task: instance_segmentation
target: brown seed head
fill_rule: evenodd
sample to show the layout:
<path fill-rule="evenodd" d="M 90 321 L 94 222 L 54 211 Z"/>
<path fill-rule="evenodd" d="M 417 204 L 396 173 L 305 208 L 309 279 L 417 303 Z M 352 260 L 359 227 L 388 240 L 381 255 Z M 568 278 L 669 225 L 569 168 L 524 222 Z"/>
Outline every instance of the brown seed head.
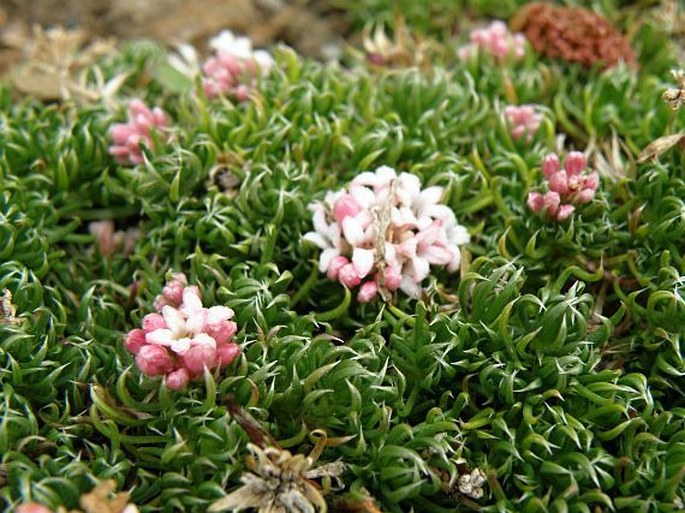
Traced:
<path fill-rule="evenodd" d="M 622 60 L 632 67 L 636 66 L 635 54 L 624 36 L 604 18 L 590 10 L 582 8 L 564 7 L 539 2 L 529 4 L 522 8 L 510 22 L 511 29 L 524 33 L 536 52 L 541 53 L 552 58 L 559 58 L 589 66 L 599 63 L 605 69 L 615 66 Z"/>

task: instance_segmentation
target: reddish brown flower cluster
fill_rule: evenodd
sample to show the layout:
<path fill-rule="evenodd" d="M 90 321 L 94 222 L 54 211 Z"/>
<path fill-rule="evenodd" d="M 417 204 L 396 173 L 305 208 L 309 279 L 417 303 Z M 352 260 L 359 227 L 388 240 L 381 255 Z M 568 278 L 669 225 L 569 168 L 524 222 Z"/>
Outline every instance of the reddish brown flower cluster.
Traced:
<path fill-rule="evenodd" d="M 635 55 L 625 37 L 603 17 L 587 9 L 581 8 L 562 7 L 544 3 L 531 3 L 520 10 L 511 22 L 512 29 L 523 33 L 532 45 L 535 51 L 552 58 L 560 58 L 590 66 L 598 63 L 606 69 L 618 64 L 621 60 L 632 66 L 636 65 Z"/>

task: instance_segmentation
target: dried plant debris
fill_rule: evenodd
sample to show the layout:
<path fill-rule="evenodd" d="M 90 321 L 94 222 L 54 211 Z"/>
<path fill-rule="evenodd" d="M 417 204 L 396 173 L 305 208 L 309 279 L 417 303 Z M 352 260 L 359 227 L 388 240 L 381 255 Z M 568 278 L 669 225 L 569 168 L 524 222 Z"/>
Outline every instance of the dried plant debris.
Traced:
<path fill-rule="evenodd" d="M 636 57 L 627 40 L 610 22 L 593 11 L 583 8 L 557 6 L 541 2 L 528 4 L 517 13 L 510 23 L 513 29 L 524 33 L 536 52 L 541 53 L 551 58 L 558 58 L 591 66 L 596 64 L 604 68 L 610 68 L 622 61 L 631 66 L 636 66 Z"/>
<path fill-rule="evenodd" d="M 660 137 L 652 142 L 640 152 L 637 161 L 639 163 L 643 163 L 650 159 L 658 159 L 662 154 L 679 144 L 685 150 L 685 133 L 681 133 Z"/>
<path fill-rule="evenodd" d="M 113 39 L 105 40 L 97 39 L 89 44 L 87 32 L 80 30 L 67 30 L 61 27 L 55 27 L 46 30 L 36 24 L 33 28 L 32 37 L 26 41 L 24 62 L 16 67 L 12 74 L 12 83 L 20 93 L 31 95 L 43 100 L 72 99 L 82 102 L 102 101 L 112 103 L 112 97 L 123 84 L 128 74 L 121 73 L 106 81 L 99 69 L 91 67 L 97 60 L 112 53 L 116 45 Z"/>
<path fill-rule="evenodd" d="M 12 302 L 12 292 L 8 289 L 3 289 L 2 293 L 2 297 L 0 297 L 0 324 L 5 323 L 14 324 L 18 324 L 22 321 L 16 317 L 16 306 Z"/>
<path fill-rule="evenodd" d="M 281 513 L 300 512 L 304 513 L 327 512 L 326 502 L 320 489 L 311 479 L 326 475 L 338 476 L 344 468 L 338 465 L 324 468 L 312 468 L 314 463 L 313 459 L 301 454 L 292 455 L 289 451 L 272 446 L 264 448 L 249 443 L 250 456 L 245 457 L 248 471 L 241 476 L 243 486 L 211 505 L 208 511 L 213 512 L 230 510 L 237 511 L 248 509 L 255 509 L 261 513 Z"/>
<path fill-rule="evenodd" d="M 679 69 L 681 70 L 672 70 L 672 74 L 676 82 L 676 87 L 667 89 L 662 95 L 663 100 L 674 110 L 676 110 L 685 105 L 685 70 Z"/>

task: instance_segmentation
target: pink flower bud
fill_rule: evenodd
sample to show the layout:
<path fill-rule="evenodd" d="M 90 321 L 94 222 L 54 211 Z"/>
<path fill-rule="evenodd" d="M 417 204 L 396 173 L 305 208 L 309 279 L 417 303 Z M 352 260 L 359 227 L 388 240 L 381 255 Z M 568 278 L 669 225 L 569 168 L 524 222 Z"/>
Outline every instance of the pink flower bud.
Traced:
<path fill-rule="evenodd" d="M 17 508 L 15 513 L 54 513 L 48 508 L 40 504 L 36 503 L 28 503 L 21 505 Z"/>
<path fill-rule="evenodd" d="M 172 275 L 172 279 L 167 283 L 163 289 L 162 294 L 167 300 L 170 305 L 177 307 L 182 302 L 184 289 L 187 285 L 187 277 L 182 273 L 176 273 Z"/>
<path fill-rule="evenodd" d="M 124 343 L 125 346 L 128 351 L 135 355 L 138 354 L 139 350 L 146 344 L 145 335 L 145 331 L 141 329 L 132 329 L 126 336 Z"/>
<path fill-rule="evenodd" d="M 550 217 L 555 216 L 561 202 L 560 194 L 552 191 L 548 191 L 543 197 L 543 208 L 547 213 Z"/>
<path fill-rule="evenodd" d="M 366 281 L 360 288 L 357 295 L 357 298 L 360 303 L 366 303 L 370 301 L 375 297 L 378 292 L 378 285 L 373 281 Z"/>
<path fill-rule="evenodd" d="M 228 365 L 232 363 L 237 357 L 240 353 L 240 347 L 236 344 L 230 343 L 219 346 L 216 351 L 215 365 L 219 367 L 223 367 Z"/>
<path fill-rule="evenodd" d="M 556 215 L 556 219 L 561 222 L 564 221 L 571 216 L 575 209 L 573 205 L 566 204 L 561 206 L 558 210 Z"/>
<path fill-rule="evenodd" d="M 549 189 L 560 194 L 561 195 L 566 194 L 569 190 L 569 181 L 566 172 L 561 170 L 549 176 Z"/>
<path fill-rule="evenodd" d="M 172 361 L 165 348 L 157 345 L 147 344 L 140 348 L 136 356 L 136 363 L 141 371 L 148 376 L 156 376 L 165 374 L 171 371 L 174 366 Z"/>
<path fill-rule="evenodd" d="M 361 207 L 352 195 L 348 193 L 337 199 L 333 207 L 333 215 L 337 223 L 342 223 L 343 219 L 348 216 L 355 216 L 361 211 Z"/>
<path fill-rule="evenodd" d="M 353 264 L 349 263 L 340 268 L 338 277 L 339 281 L 344 285 L 349 288 L 353 288 L 360 284 L 361 280 L 356 271 Z"/>
<path fill-rule="evenodd" d="M 209 344 L 201 343 L 192 346 L 185 354 L 183 357 L 183 362 L 191 375 L 198 375 L 202 373 L 205 367 L 211 370 L 216 357 L 216 348 Z"/>
<path fill-rule="evenodd" d="M 570 176 L 578 175 L 582 172 L 586 165 L 586 159 L 582 152 L 574 151 L 568 154 L 565 161 L 565 168 Z"/>
<path fill-rule="evenodd" d="M 402 276 L 398 268 L 392 267 L 387 267 L 385 271 L 385 287 L 391 292 L 393 292 L 399 288 L 402 282 Z"/>
<path fill-rule="evenodd" d="M 216 326 L 208 327 L 207 332 L 208 335 L 215 339 L 217 344 L 224 344 L 230 341 L 237 331 L 237 324 L 232 321 L 225 321 Z"/>
<path fill-rule="evenodd" d="M 189 381 L 190 377 L 188 370 L 184 368 L 180 368 L 167 374 L 165 377 L 164 382 L 167 387 L 172 390 L 180 390 L 184 389 L 187 385 Z"/>
<path fill-rule="evenodd" d="M 594 191 L 598 190 L 599 182 L 599 176 L 595 171 L 584 177 L 582 188 L 585 189 L 590 189 Z"/>
<path fill-rule="evenodd" d="M 582 189 L 577 195 L 575 199 L 577 203 L 582 204 L 588 203 L 594 199 L 595 194 L 595 190 L 591 189 Z"/>
<path fill-rule="evenodd" d="M 343 256 L 335 256 L 331 261 L 329 265 L 327 273 L 327 277 L 332 280 L 337 279 L 341 268 L 348 264 L 349 264 L 349 260 Z"/>
<path fill-rule="evenodd" d="M 162 329 L 167 328 L 167 324 L 162 315 L 156 313 L 152 313 L 145 316 L 142 321 L 142 326 L 143 330 L 147 333 L 151 332 L 157 329 Z"/>
<path fill-rule="evenodd" d="M 543 195 L 537 192 L 530 192 L 528 196 L 527 203 L 528 206 L 533 212 L 538 213 L 542 210 L 544 204 Z"/>
<path fill-rule="evenodd" d="M 542 170 L 543 174 L 546 178 L 550 178 L 554 174 L 558 172 L 561 168 L 559 159 L 556 154 L 552 154 L 545 156 L 542 162 Z"/>

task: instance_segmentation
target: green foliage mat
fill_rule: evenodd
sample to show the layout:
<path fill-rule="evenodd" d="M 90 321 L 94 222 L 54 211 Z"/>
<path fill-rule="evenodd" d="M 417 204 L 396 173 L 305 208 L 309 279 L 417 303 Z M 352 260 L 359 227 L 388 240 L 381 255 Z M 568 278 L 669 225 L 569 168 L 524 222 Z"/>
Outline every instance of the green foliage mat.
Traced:
<path fill-rule="evenodd" d="M 31 500 L 51 506 L 71 506 L 100 479 L 113 478 L 144 511 L 200 511 L 239 485 L 249 437 L 227 412 L 221 398 L 229 392 L 289 451 L 308 453 L 316 442 L 314 429 L 345 442 L 325 448 L 319 462 L 343 461 L 343 488 L 326 497 L 374 498 L 383 511 L 462 511 L 478 503 L 487 512 L 677 511 L 685 499 L 685 155 L 678 147 L 649 162 L 636 164 L 637 153 L 659 136 L 685 131 L 685 114 L 670 111 L 659 96 L 671 83 L 669 69 L 677 65 L 665 36 L 646 21 L 633 36 L 641 67 L 638 73 L 619 66 L 605 73 L 541 59 L 529 52 L 522 63 L 500 66 L 487 59 L 457 62 L 455 39 L 445 45 L 447 58 L 430 69 L 373 71 L 358 63 L 350 68 L 306 62 L 287 49 L 274 49 L 277 65 L 251 102 L 207 101 L 176 90 L 162 71 L 163 49 L 138 43 L 98 63 L 107 78 L 131 70 L 120 98 L 142 97 L 163 107 L 173 119 L 174 141 L 147 152 L 145 165 L 119 167 L 108 154 L 110 126 L 124 118 L 125 101 L 118 112 L 69 102 L 46 104 L 14 98 L 7 87 L 0 89 L 0 289 L 10 289 L 20 322 L 0 324 L 0 490 L 7 507 Z M 317 270 L 317 249 L 301 240 L 312 224 L 307 205 L 342 187 L 359 172 L 381 165 L 415 173 L 424 184 L 445 187 L 444 199 L 471 233 L 470 262 L 461 273 L 431 275 L 420 302 L 398 294 L 390 306 L 379 300 L 362 306 Z M 185 272 L 209 303 L 234 308 L 242 354 L 230 367 L 179 393 L 141 375 L 123 346 L 124 333 L 140 324 L 171 270 Z M 526 209 L 527 192 L 541 185 L 540 161 L 562 138 L 566 149 L 590 149 L 602 179 L 596 200 L 565 223 L 548 223 Z M 145 233 L 131 256 L 102 257 L 94 250 L 89 221 L 112 218 L 119 229 L 137 226 Z M 511 140 L 501 110 L 513 97 L 519 103 L 541 104 L 546 120 L 532 144 Z M 468 503 L 450 482 L 462 465 L 486 472 L 485 497 Z M 225 192 L 216 173 L 231 173 L 240 185 Z M 390 19 L 382 3 L 367 2 L 369 16 Z"/>

